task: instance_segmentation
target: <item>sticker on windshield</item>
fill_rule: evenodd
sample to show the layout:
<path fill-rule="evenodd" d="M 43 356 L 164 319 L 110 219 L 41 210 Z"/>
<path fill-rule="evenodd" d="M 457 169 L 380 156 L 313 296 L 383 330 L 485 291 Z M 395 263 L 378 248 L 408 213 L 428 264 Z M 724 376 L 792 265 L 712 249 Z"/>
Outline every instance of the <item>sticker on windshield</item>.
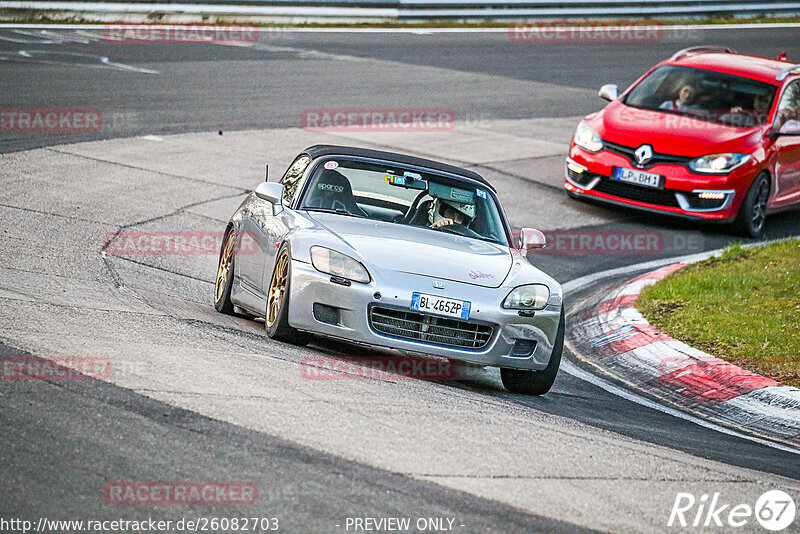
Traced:
<path fill-rule="evenodd" d="M 405 185 L 406 183 L 405 177 L 398 176 L 390 174 L 386 174 L 384 177 L 384 180 L 387 181 L 392 184 L 397 185 Z"/>
<path fill-rule="evenodd" d="M 453 187 L 451 187 L 450 190 L 449 198 L 456 201 L 464 203 L 472 203 L 473 199 L 470 192 L 466 191 Z"/>
<path fill-rule="evenodd" d="M 487 199 L 487 194 L 484 190 L 478 189 L 476 189 L 477 196 L 480 198 Z"/>
<path fill-rule="evenodd" d="M 338 162 L 334 161 L 328 161 L 324 164 L 324 168 L 327 169 L 334 169 L 338 168 L 339 165 Z"/>

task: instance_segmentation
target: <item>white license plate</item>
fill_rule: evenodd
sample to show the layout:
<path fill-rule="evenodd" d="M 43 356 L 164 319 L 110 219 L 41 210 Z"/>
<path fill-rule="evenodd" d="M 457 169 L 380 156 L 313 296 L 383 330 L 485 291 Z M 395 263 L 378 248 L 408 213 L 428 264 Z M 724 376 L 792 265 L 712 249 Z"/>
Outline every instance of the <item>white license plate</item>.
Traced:
<path fill-rule="evenodd" d="M 633 169 L 621 168 L 615 168 L 612 177 L 617 180 L 642 186 L 654 188 L 661 188 L 661 176 L 654 173 L 650 173 Z"/>
<path fill-rule="evenodd" d="M 430 312 L 436 314 L 468 320 L 471 308 L 471 302 L 433 295 L 424 294 L 416 292 L 412 294 L 411 310 Z"/>

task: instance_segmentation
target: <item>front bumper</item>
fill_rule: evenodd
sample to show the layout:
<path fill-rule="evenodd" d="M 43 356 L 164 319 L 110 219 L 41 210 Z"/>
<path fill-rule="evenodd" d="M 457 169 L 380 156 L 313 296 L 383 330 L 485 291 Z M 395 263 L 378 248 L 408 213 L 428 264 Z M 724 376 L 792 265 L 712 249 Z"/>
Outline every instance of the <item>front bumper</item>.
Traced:
<path fill-rule="evenodd" d="M 605 150 L 595 154 L 588 153 L 573 144 L 565 165 L 565 189 L 578 196 L 590 198 L 607 203 L 619 205 L 691 219 L 712 222 L 729 222 L 735 219 L 746 192 L 754 176 L 753 167 L 746 165 L 737 169 L 726 175 L 700 175 L 693 173 L 684 165 L 674 164 L 658 164 L 642 170 L 665 176 L 665 189 L 658 190 L 619 182 L 610 178 L 614 167 L 635 168 L 628 159 L 621 155 Z M 699 192 L 714 192 L 726 195 L 723 200 L 707 202 L 698 199 Z"/>
<path fill-rule="evenodd" d="M 354 283 L 348 287 L 331 281 L 331 277 L 316 270 L 308 263 L 292 260 L 291 284 L 289 306 L 289 323 L 293 328 L 324 336 L 372 346 L 389 348 L 407 352 L 444 357 L 482 365 L 522 369 L 543 370 L 550 360 L 557 333 L 562 305 L 551 305 L 529 317 L 520 316 L 517 310 L 505 310 L 499 305 L 512 288 L 487 288 L 446 280 L 446 290 L 433 289 L 432 278 L 413 274 L 392 272 L 391 280 L 376 278 L 368 284 Z M 411 297 L 413 291 L 467 300 L 472 303 L 470 322 L 491 326 L 493 331 L 486 345 L 478 349 L 445 346 L 424 341 L 405 339 L 380 333 L 372 326 L 369 316 L 370 306 L 376 306 L 401 311 L 410 311 Z M 314 304 L 336 309 L 336 323 L 324 322 L 315 317 Z M 517 341 L 524 341 L 528 346 L 535 345 L 530 354 L 517 356 L 511 354 L 521 346 Z M 376 292 L 381 294 L 380 300 L 375 298 Z"/>

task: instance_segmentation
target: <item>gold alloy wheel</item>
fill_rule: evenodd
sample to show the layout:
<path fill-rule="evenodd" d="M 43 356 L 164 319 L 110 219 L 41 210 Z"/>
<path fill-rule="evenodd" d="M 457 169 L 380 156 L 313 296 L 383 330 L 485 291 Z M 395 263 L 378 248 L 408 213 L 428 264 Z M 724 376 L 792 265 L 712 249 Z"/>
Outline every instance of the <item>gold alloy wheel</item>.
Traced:
<path fill-rule="evenodd" d="M 220 257 L 216 281 L 215 288 L 215 302 L 219 302 L 224 292 L 230 273 L 230 269 L 233 259 L 233 251 L 235 243 L 235 232 L 232 231 L 228 236 L 225 245 L 225 247 Z"/>
<path fill-rule="evenodd" d="M 277 320 L 285 294 L 286 286 L 288 275 L 289 261 L 288 252 L 284 252 L 279 259 L 275 268 L 270 285 L 268 295 L 266 325 L 270 328 Z"/>

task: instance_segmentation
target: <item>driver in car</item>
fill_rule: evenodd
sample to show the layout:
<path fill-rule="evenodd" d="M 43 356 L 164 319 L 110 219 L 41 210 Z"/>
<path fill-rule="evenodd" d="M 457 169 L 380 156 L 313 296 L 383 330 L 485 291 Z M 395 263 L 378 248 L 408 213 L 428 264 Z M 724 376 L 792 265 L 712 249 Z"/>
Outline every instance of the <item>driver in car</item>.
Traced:
<path fill-rule="evenodd" d="M 429 211 L 429 221 L 432 229 L 455 224 L 468 226 L 475 217 L 475 205 L 462 203 L 438 198 L 435 198 Z"/>
<path fill-rule="evenodd" d="M 678 93 L 678 98 L 675 100 L 668 100 L 662 103 L 659 107 L 660 109 L 678 111 L 684 111 L 698 109 L 694 102 L 696 95 L 696 91 L 692 85 L 688 84 L 684 84 L 680 89 Z"/>

